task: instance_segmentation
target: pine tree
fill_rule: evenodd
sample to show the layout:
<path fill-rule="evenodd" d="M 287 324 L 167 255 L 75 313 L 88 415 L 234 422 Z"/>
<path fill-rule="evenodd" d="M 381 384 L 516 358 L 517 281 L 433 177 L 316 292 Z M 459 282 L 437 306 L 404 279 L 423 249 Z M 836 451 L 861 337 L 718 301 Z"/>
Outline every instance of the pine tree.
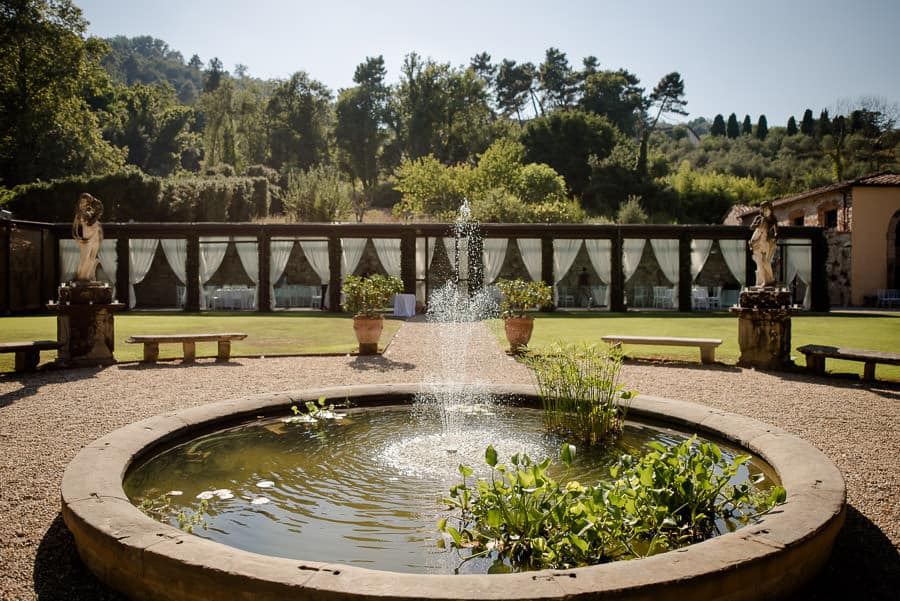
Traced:
<path fill-rule="evenodd" d="M 797 135 L 798 131 L 797 125 L 794 116 L 791 116 L 787 122 L 786 135 L 790 136 Z"/>
<path fill-rule="evenodd" d="M 815 124 L 812 111 L 810 109 L 806 109 L 806 110 L 801 121 L 800 128 L 801 133 L 811 136 L 815 134 Z"/>
<path fill-rule="evenodd" d="M 756 132 L 756 136 L 759 140 L 763 140 L 767 137 L 768 133 L 767 119 L 765 115 L 760 115 L 757 125 Z"/>
<path fill-rule="evenodd" d="M 817 137 L 822 137 L 831 133 L 831 120 L 827 109 L 823 109 L 816 123 L 815 134 L 816 132 Z"/>
<path fill-rule="evenodd" d="M 752 134 L 752 126 L 751 119 L 749 115 L 745 115 L 745 117 L 742 123 L 741 132 L 742 135 L 748 135 Z"/>
<path fill-rule="evenodd" d="M 717 114 L 714 119 L 714 120 L 710 129 L 710 134 L 713 136 L 725 136 L 726 132 L 726 126 L 724 118 L 721 114 Z"/>
<path fill-rule="evenodd" d="M 726 133 L 727 137 L 732 139 L 737 138 L 740 134 L 740 128 L 737 119 L 736 114 L 732 113 L 729 117 L 727 122 L 726 129 Z"/>

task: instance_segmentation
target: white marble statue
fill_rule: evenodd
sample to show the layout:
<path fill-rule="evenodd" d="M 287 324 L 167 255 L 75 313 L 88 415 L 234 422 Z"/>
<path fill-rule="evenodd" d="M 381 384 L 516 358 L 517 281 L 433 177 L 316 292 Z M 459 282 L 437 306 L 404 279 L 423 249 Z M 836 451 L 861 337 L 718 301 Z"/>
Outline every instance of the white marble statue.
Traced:
<path fill-rule="evenodd" d="M 94 281 L 96 277 L 96 269 L 99 262 L 97 258 L 103 238 L 103 230 L 99 220 L 103 212 L 103 206 L 100 200 L 87 193 L 82 193 L 79 197 L 75 210 L 73 222 L 73 238 L 79 242 L 79 259 L 75 276 L 75 281 Z"/>
<path fill-rule="evenodd" d="M 777 245 L 777 221 L 773 214 L 771 204 L 767 201 L 760 206 L 760 214 L 756 217 L 751 225 L 755 229 L 748 243 L 752 253 L 752 257 L 756 265 L 756 287 L 774 286 L 775 280 L 772 265 L 772 261 Z"/>

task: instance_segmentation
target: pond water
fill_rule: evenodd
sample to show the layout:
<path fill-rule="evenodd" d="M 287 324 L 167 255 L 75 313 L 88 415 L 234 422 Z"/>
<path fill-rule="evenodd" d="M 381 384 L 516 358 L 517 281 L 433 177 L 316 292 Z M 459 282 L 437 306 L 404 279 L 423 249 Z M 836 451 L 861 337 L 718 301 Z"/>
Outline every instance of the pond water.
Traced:
<path fill-rule="evenodd" d="M 461 479 L 456 467 L 461 463 L 476 469 L 475 478 L 490 473 L 483 459 L 486 446 L 493 443 L 503 464 L 515 453 L 526 453 L 534 460 L 557 456 L 562 440 L 543 431 L 541 411 L 509 408 L 491 403 L 461 406 L 456 428 L 449 432 L 428 414 L 405 407 L 384 407 L 349 411 L 343 419 L 304 423 L 286 423 L 283 418 L 262 419 L 207 434 L 164 450 L 132 467 L 123 483 L 127 494 L 136 505 L 148 499 L 158 507 L 164 494 L 171 507 L 160 513 L 163 520 L 177 526 L 180 510 L 188 521 L 206 499 L 205 513 L 193 528 L 193 533 L 240 549 L 272 556 L 347 564 L 382 570 L 418 573 L 454 573 L 461 563 L 456 551 L 437 548 L 437 522 L 448 514 L 439 501 L 448 494 L 449 487 Z M 642 454 L 651 440 L 673 447 L 691 436 L 663 426 L 629 422 L 616 447 L 602 452 L 581 451 L 569 471 L 557 460 L 551 472 L 553 478 L 588 483 L 608 476 L 608 468 L 621 453 Z M 756 457 L 742 467 L 736 479 L 744 481 L 757 472 L 767 476 L 760 488 L 774 485 L 772 468 Z M 459 571 L 484 573 L 491 562 L 468 561 Z M 728 458 L 744 452 L 718 442 Z"/>

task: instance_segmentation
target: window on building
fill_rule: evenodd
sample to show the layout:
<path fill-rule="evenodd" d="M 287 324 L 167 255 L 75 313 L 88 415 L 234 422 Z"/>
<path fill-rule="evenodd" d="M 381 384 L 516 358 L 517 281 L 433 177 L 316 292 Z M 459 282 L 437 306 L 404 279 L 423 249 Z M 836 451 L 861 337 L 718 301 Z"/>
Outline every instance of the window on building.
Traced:
<path fill-rule="evenodd" d="M 828 228 L 838 228 L 838 213 L 837 209 L 833 209 L 824 212 L 823 217 L 823 227 Z"/>
<path fill-rule="evenodd" d="M 800 216 L 794 217 L 792 221 L 792 225 L 797 226 L 804 226 L 805 221 L 804 216 Z"/>

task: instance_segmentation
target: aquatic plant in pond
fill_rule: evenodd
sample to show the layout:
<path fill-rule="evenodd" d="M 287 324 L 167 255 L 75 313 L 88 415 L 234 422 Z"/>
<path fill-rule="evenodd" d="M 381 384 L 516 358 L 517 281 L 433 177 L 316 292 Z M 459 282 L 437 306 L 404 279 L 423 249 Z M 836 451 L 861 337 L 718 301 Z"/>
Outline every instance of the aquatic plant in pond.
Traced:
<path fill-rule="evenodd" d="M 448 535 L 438 545 L 448 544 L 461 551 L 462 562 L 488 557 L 493 559 L 490 572 L 502 572 L 517 569 L 567 568 L 647 556 L 693 543 L 717 534 L 720 522 L 729 530 L 785 501 L 785 489 L 776 485 L 767 494 L 755 489 L 750 483 L 729 484 L 748 457 L 742 456 L 726 461 L 717 445 L 692 438 L 671 449 L 651 441 L 651 451 L 638 459 L 626 454 L 610 470 L 611 478 L 589 486 L 574 480 L 556 480 L 548 474 L 552 459 L 536 462 L 526 455 L 512 455 L 510 465 L 498 464 L 497 452 L 490 445 L 485 452 L 485 463 L 491 468 L 490 477 L 469 484 L 472 468 L 459 465 L 462 482 L 452 486 L 444 503 L 457 514 L 439 521 L 438 529 Z M 571 465 L 576 449 L 565 443 L 559 456 L 567 467 Z"/>
<path fill-rule="evenodd" d="M 532 369 L 537 381 L 544 410 L 545 422 L 548 430 L 583 445 L 594 445 L 607 443 L 621 431 L 628 407 L 620 401 L 628 401 L 634 394 L 625 390 L 619 379 L 623 356 L 617 347 L 581 344 L 564 344 L 556 343 L 541 355 L 535 355 L 524 359 Z"/>

